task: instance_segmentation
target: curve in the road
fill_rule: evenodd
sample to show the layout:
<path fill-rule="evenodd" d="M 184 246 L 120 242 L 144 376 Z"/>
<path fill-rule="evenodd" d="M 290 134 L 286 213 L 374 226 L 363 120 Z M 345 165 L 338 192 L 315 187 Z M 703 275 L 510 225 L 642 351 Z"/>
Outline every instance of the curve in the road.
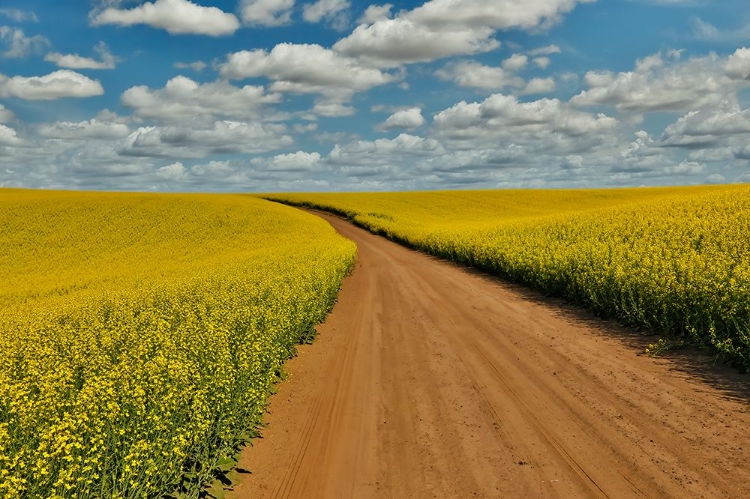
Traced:
<path fill-rule="evenodd" d="M 703 381 L 670 368 L 669 362 L 646 357 L 611 333 L 617 328 L 601 321 L 587 320 L 487 277 L 404 248 L 333 216 L 321 214 L 343 235 L 358 243 L 359 261 L 352 275 L 346 280 L 336 307 L 320 331 L 318 342 L 288 364 L 292 375 L 273 399 L 264 436 L 244 452 L 239 466 L 253 471 L 228 496 L 239 498 L 523 498 L 640 497 L 709 498 L 750 497 L 750 415 L 746 401 L 731 399 Z"/>

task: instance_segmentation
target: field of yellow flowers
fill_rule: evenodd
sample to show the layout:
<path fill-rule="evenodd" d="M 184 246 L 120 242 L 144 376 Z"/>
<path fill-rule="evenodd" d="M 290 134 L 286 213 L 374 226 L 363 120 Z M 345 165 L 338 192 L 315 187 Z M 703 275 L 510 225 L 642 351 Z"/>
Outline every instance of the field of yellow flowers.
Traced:
<path fill-rule="evenodd" d="M 0 497 L 59 498 L 156 498 L 168 493 L 193 497 L 258 425 L 273 384 L 298 343 L 308 339 L 334 302 L 342 280 L 353 264 L 357 249 L 320 219 L 297 210 L 247 196 L 70 193 L 0 190 Z"/>
<path fill-rule="evenodd" d="M 267 196 L 286 203 L 316 207 L 343 214 L 365 228 L 426 252 L 472 266 L 586 306 L 598 314 L 618 318 L 627 325 L 647 328 L 658 333 L 676 335 L 715 349 L 726 360 L 750 370 L 750 185 L 705 187 L 602 190 L 550 190 L 345 194 L 307 194 Z"/>

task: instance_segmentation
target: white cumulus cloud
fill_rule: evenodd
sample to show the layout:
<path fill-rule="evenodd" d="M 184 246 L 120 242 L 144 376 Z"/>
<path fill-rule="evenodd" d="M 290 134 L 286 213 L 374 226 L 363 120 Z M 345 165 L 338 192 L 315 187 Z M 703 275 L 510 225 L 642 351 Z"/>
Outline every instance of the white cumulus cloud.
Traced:
<path fill-rule="evenodd" d="M 280 172 L 308 172 L 317 169 L 321 161 L 321 155 L 316 152 L 310 153 L 302 151 L 298 151 L 294 153 L 284 154 L 275 156 L 269 160 L 258 158 L 251 162 L 256 165 L 264 165 L 264 170 Z"/>
<path fill-rule="evenodd" d="M 122 156 L 135 157 L 202 158 L 212 154 L 258 154 L 286 147 L 293 143 L 293 139 L 287 134 L 285 126 L 231 121 L 218 121 L 208 128 L 192 128 L 183 126 L 151 127 L 140 127 L 118 143 L 117 153 Z"/>
<path fill-rule="evenodd" d="M 159 168 L 155 171 L 156 176 L 164 180 L 172 181 L 176 181 L 184 179 L 187 175 L 188 171 L 186 167 L 180 162 L 176 162 Z"/>
<path fill-rule="evenodd" d="M 726 64 L 726 73 L 730 78 L 735 79 L 750 80 L 750 48 L 744 48 L 744 47 L 736 50 L 734 54 L 730 56 Z"/>
<path fill-rule="evenodd" d="M 49 53 L 45 56 L 45 61 L 51 62 L 55 63 L 58 67 L 70 69 L 93 69 L 98 70 L 111 69 L 115 69 L 116 65 L 116 58 L 112 55 L 104 42 L 101 42 L 94 47 L 94 51 L 99 55 L 100 60 L 88 57 L 81 56 L 77 54 L 65 54 L 53 52 Z"/>
<path fill-rule="evenodd" d="M 358 24 L 372 24 L 378 21 L 391 18 L 391 12 L 394 6 L 390 4 L 378 5 L 370 5 L 358 20 Z"/>
<path fill-rule="evenodd" d="M 449 64 L 436 72 L 436 75 L 443 80 L 451 80 L 461 87 L 469 87 L 485 89 L 502 89 L 508 87 L 522 87 L 525 82 L 511 70 L 506 67 L 496 67 L 486 66 L 474 61 L 458 61 Z"/>
<path fill-rule="evenodd" d="M 491 27 L 495 29 L 505 29 L 514 28 L 529 29 L 556 22 L 565 14 L 573 10 L 578 3 L 589 3 L 596 0 L 432 0 L 408 13 L 409 17 L 428 25 L 438 26 L 453 25 L 462 25 L 472 27 Z"/>
<path fill-rule="evenodd" d="M 524 55 L 520 54 L 514 54 L 507 59 L 503 61 L 502 66 L 505 69 L 509 71 L 519 71 L 526 67 L 528 63 L 528 57 Z"/>
<path fill-rule="evenodd" d="M 529 81 L 526 86 L 521 93 L 525 95 L 534 94 L 543 94 L 553 92 L 556 88 L 556 84 L 554 78 L 550 77 L 546 78 L 534 78 Z"/>
<path fill-rule="evenodd" d="M 486 139 L 496 142 L 500 138 L 516 143 L 528 143 L 540 148 L 542 139 L 559 143 L 562 137 L 581 137 L 587 140 L 593 135 L 604 133 L 609 134 L 619 125 L 617 119 L 601 114 L 595 115 L 577 110 L 557 99 L 542 99 L 530 102 L 519 102 L 516 97 L 502 94 L 493 94 L 482 102 L 468 103 L 463 101 L 435 115 L 434 120 L 434 129 L 440 136 L 459 141 Z"/>
<path fill-rule="evenodd" d="M 333 19 L 349 10 L 351 6 L 349 0 L 317 0 L 315 3 L 306 4 L 303 8 L 303 19 L 308 22 L 313 23 L 318 23 L 325 19 Z"/>
<path fill-rule="evenodd" d="M 352 107 L 341 102 L 325 100 L 322 100 L 315 103 L 312 112 L 315 115 L 326 117 L 344 117 L 356 114 L 356 110 Z"/>
<path fill-rule="evenodd" d="M 185 76 L 178 76 L 168 81 L 163 89 L 152 89 L 146 86 L 132 87 L 124 92 L 121 99 L 123 105 L 134 110 L 135 115 L 142 118 L 154 119 L 163 122 L 181 122 L 193 120 L 208 120 L 212 122 L 218 117 L 242 120 L 258 118 L 265 105 L 280 102 L 280 94 L 268 94 L 262 86 L 252 86 L 236 87 L 224 81 L 201 84 Z"/>
<path fill-rule="evenodd" d="M 396 66 L 406 63 L 426 62 L 455 55 L 466 55 L 492 51 L 499 47 L 500 43 L 491 36 L 495 33 L 491 28 L 455 29 L 435 29 L 403 17 L 392 19 L 384 19 L 369 25 L 361 24 L 347 37 L 338 41 L 334 46 L 335 51 L 355 57 L 363 57 L 381 66 Z"/>
<path fill-rule="evenodd" d="M 433 156 L 446 153 L 442 145 L 438 140 L 404 133 L 393 139 L 378 139 L 373 141 L 361 140 L 344 145 L 337 144 L 329 154 L 327 160 L 333 164 L 343 165 L 345 168 L 381 166 L 385 164 L 393 166 L 402 164 L 404 157 L 419 156 Z M 351 171 L 352 174 L 366 174 L 366 171 Z"/>
<path fill-rule="evenodd" d="M 275 81 L 271 88 L 275 91 L 297 93 L 318 93 L 339 96 L 345 101 L 353 92 L 360 92 L 395 81 L 398 77 L 365 65 L 355 58 L 346 57 L 318 45 L 284 43 L 275 46 L 270 52 L 263 50 L 242 51 L 229 55 L 226 62 L 220 68 L 221 76 L 231 79 L 240 79 L 264 76 Z"/>
<path fill-rule="evenodd" d="M 457 55 L 468 55 L 495 50 L 501 44 L 493 37 L 497 31 L 512 28 L 529 29 L 542 28 L 556 22 L 579 3 L 587 3 L 594 0 L 432 0 L 410 11 L 402 11 L 393 19 L 388 18 L 390 10 L 380 6 L 367 10 L 358 27 L 347 37 L 337 42 L 334 49 L 348 55 L 364 57 L 383 66 L 430 61 Z M 542 50 L 554 50 L 551 45 Z"/>
<path fill-rule="evenodd" d="M 409 109 L 401 110 L 394 113 L 386 119 L 383 123 L 379 125 L 379 129 L 385 131 L 395 129 L 406 129 L 411 130 L 420 127 L 426 122 L 419 107 L 415 107 Z"/>
<path fill-rule="evenodd" d="M 20 138 L 18 138 L 17 133 L 14 129 L 1 124 L 0 125 L 0 145 L 7 146 L 12 146 L 21 144 L 22 142 Z"/>
<path fill-rule="evenodd" d="M 240 11 L 242 20 L 247 24 L 255 26 L 281 26 L 290 24 L 292 11 L 295 4 L 295 0 L 242 0 L 240 4 Z"/>
<path fill-rule="evenodd" d="M 47 138 L 77 140 L 85 140 L 96 139 L 103 140 L 123 138 L 129 135 L 130 131 L 128 126 L 122 123 L 101 121 L 95 118 L 90 120 L 79 122 L 59 122 L 42 125 L 39 130 L 39 134 L 43 137 Z"/>
<path fill-rule="evenodd" d="M 189 0 L 156 0 L 152 2 L 147 2 L 131 9 L 121 9 L 110 7 L 100 12 L 93 12 L 90 19 L 92 25 L 97 26 L 112 24 L 122 26 L 130 26 L 138 24 L 144 24 L 157 28 L 164 29 L 171 34 L 199 34 L 213 36 L 223 36 L 233 34 L 240 26 L 239 20 L 233 14 L 227 13 L 216 7 L 207 7 L 196 4 Z"/>
<path fill-rule="evenodd" d="M 41 35 L 36 35 L 28 38 L 21 29 L 4 26 L 0 26 L 0 44 L 6 48 L 2 53 L 2 57 L 7 58 L 23 58 L 33 54 L 38 54 L 48 47 L 50 43 L 48 39 Z"/>
<path fill-rule="evenodd" d="M 614 105 L 619 111 L 637 112 L 686 110 L 714 106 L 734 95 L 739 85 L 723 72 L 724 61 L 714 54 L 681 61 L 673 54 L 671 59 L 666 60 L 658 53 L 637 61 L 634 71 L 615 73 L 608 71 L 589 71 L 583 79 L 589 88 L 570 99 L 573 104 L 584 106 L 607 104 Z"/>
<path fill-rule="evenodd" d="M 93 80 L 76 72 L 68 70 L 59 70 L 44 76 L 26 77 L 18 76 L 10 77 L 0 74 L 0 97 L 15 97 L 27 100 L 51 100 L 69 97 L 82 98 L 103 95 L 104 90 L 99 80 Z"/>
<path fill-rule="evenodd" d="M 541 69 L 545 69 L 550 65 L 551 61 L 549 57 L 537 57 L 533 59 L 534 64 Z"/>
<path fill-rule="evenodd" d="M 15 116 L 13 112 L 6 108 L 1 104 L 0 105 L 0 123 L 6 123 L 11 121 L 15 119 Z"/>
<path fill-rule="evenodd" d="M 715 108 L 691 111 L 681 117 L 675 122 L 666 127 L 660 141 L 660 145 L 674 147 L 679 147 L 691 150 L 710 149 L 725 147 L 734 147 L 747 143 L 750 138 L 750 110 L 741 108 L 738 103 L 726 103 Z"/>

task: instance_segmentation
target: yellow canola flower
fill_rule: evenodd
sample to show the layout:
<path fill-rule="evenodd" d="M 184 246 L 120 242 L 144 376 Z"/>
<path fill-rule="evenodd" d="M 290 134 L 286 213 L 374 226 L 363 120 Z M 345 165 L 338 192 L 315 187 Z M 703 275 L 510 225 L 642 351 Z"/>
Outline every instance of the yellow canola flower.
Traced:
<path fill-rule="evenodd" d="M 170 195 L 0 190 L 0 498 L 142 498 L 177 492 L 195 498 L 218 462 L 233 451 L 259 423 L 282 364 L 327 312 L 356 256 L 356 248 L 320 219 L 288 207 L 242 195 Z"/>

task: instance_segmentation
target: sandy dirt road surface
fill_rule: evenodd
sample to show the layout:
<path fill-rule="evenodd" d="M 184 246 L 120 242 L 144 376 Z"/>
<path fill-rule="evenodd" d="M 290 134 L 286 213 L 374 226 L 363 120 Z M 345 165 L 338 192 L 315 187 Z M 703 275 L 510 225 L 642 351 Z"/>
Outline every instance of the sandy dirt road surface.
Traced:
<path fill-rule="evenodd" d="M 641 354 L 648 339 L 555 302 L 472 271 L 416 253 L 329 215 L 320 215 L 359 246 L 359 263 L 344 285 L 338 303 L 313 346 L 305 348 L 288 364 L 291 376 L 272 400 L 264 435 L 243 453 L 239 466 L 250 471 L 227 497 L 244 499 L 277 498 L 634 498 L 750 498 L 750 379 L 731 370 L 713 366 L 704 356 L 681 354 L 684 358 L 655 359 Z"/>

